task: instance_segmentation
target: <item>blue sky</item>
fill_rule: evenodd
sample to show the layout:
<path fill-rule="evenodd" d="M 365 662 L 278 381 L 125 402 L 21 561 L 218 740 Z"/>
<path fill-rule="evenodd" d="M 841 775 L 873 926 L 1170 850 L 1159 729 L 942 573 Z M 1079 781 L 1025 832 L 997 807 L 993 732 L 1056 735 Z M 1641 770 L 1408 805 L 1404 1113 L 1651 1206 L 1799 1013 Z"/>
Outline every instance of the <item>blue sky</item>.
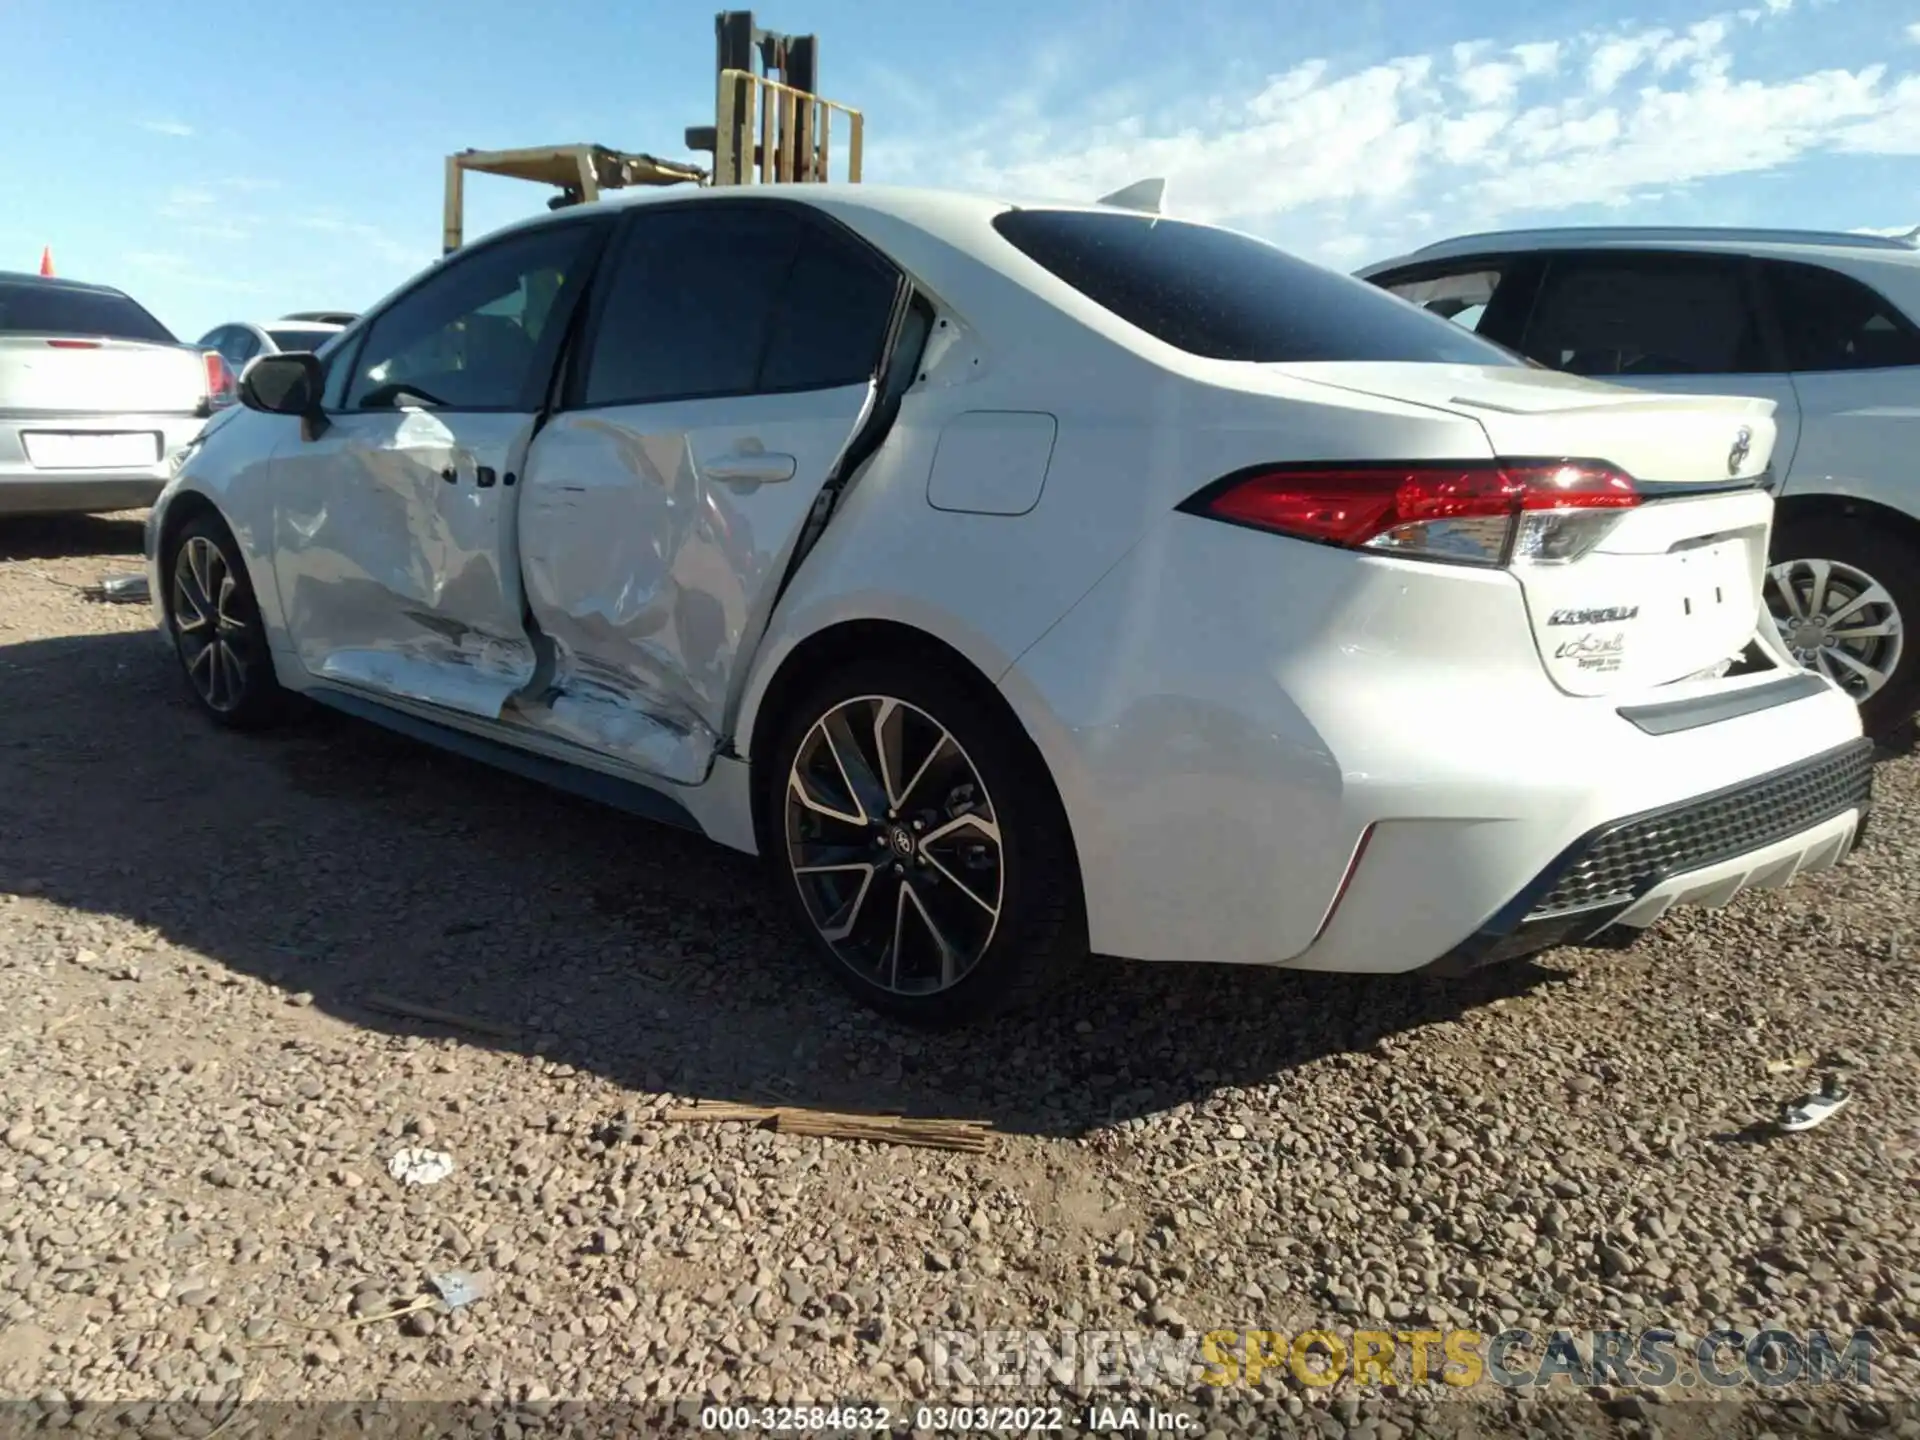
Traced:
<path fill-rule="evenodd" d="M 990 188 L 1020 198 L 1087 198 L 1149 174 L 1168 175 L 1173 211 L 1238 224 L 1343 269 L 1463 230 L 1510 224 L 1648 221 L 1906 229 L 1920 218 L 1920 0 L 1575 0 L 1557 7 L 1394 0 L 1304 6 L 1273 0 L 1114 0 L 1034 6 L 991 0 L 952 5 L 779 0 L 760 23 L 822 37 L 822 90 L 867 112 L 868 180 Z M 339 0 L 328 6 L 156 5 L 120 0 L 0 0 L 0 79 L 12 140 L 0 148 L 0 268 L 32 269 L 49 244 L 59 273 L 127 288 L 186 339 L 224 320 L 371 303 L 437 254 L 443 157 L 452 150 L 585 140 L 683 158 L 682 129 L 712 115 L 712 10 L 618 0 L 424 2 Z M 485 177 L 471 184 L 468 236 L 539 208 L 544 191 Z"/>

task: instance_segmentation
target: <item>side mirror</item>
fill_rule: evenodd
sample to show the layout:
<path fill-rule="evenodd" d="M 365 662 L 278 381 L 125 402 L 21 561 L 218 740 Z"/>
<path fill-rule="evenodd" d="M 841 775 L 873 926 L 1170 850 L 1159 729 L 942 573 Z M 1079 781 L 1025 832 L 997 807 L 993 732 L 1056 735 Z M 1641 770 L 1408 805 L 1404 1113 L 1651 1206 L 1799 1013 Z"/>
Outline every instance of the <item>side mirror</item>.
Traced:
<path fill-rule="evenodd" d="M 325 372 L 314 354 L 303 352 L 287 352 L 258 357 L 246 367 L 239 384 L 239 398 L 249 408 L 268 413 L 312 418 L 320 415 Z"/>

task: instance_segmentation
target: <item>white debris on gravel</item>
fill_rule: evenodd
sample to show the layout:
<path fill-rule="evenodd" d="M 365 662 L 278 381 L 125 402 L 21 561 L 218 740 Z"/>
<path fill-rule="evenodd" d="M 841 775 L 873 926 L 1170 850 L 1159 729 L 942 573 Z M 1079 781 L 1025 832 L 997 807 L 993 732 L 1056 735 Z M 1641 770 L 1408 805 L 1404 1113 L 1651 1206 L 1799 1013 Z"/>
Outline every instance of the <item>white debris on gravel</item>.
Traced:
<path fill-rule="evenodd" d="M 114 1400 L 162 1397 L 702 1397 L 812 1403 L 853 1395 L 979 1399 L 931 1374 L 932 1338 L 942 1330 L 1529 1326 L 1874 1327 L 1879 1398 L 1913 1397 L 1920 1375 L 1920 955 L 1894 938 L 1920 920 L 1920 759 L 1886 759 L 1870 846 L 1841 869 L 1713 912 L 1680 912 L 1629 952 L 1563 952 L 1459 982 L 1113 967 L 1058 1009 L 955 1037 L 908 1033 L 856 1008 L 811 968 L 741 857 L 324 715 L 272 736 L 235 737 L 199 720 L 138 609 L 88 603 L 74 588 L 133 567 L 138 523 L 85 521 L 10 530 L 0 569 L 0 1295 L 0 1393 Z M 1001 1134 L 987 1155 L 957 1155 L 663 1122 L 664 1110 L 702 1100 L 884 1109 L 991 1121 Z M 1859 1061 L 1859 1101 L 1812 1133 L 1755 1141 L 1745 1132 L 1809 1082 L 1766 1061 L 1843 1047 Z M 359 998 L 403 984 L 410 996 L 535 1037 L 527 1050 L 368 1010 Z M 368 1183 L 395 1149 L 458 1154 L 458 1182 L 425 1188 Z M 483 1302 L 407 1307 L 452 1269 L 491 1276 Z M 1224 1434 L 1258 1428 L 1248 1392 L 1198 1391 Z M 1868 1429 L 1817 1396 L 1807 1414 L 1836 1434 Z M 1328 1403 L 1276 1371 L 1268 1381 L 1291 1410 Z"/>
<path fill-rule="evenodd" d="M 407 1147 L 397 1151 L 388 1161 L 388 1172 L 393 1179 L 406 1186 L 423 1186 L 437 1184 L 453 1173 L 455 1166 L 454 1158 L 445 1152 L 418 1147 Z"/>

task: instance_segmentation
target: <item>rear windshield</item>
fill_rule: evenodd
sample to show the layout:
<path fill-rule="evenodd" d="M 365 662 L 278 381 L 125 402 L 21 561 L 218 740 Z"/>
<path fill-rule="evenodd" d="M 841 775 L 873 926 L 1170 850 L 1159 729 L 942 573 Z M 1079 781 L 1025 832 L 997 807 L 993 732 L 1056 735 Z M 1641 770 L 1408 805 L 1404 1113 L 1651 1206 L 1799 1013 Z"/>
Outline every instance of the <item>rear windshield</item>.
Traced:
<path fill-rule="evenodd" d="M 152 316 L 125 295 L 28 282 L 0 281 L 0 333 L 19 333 L 93 336 L 175 344 L 175 337 Z"/>
<path fill-rule="evenodd" d="M 283 351 L 317 351 L 339 331 L 299 328 L 270 328 L 267 333 L 278 348 Z"/>
<path fill-rule="evenodd" d="M 1138 214 L 1027 209 L 1003 212 L 992 222 L 1002 236 L 1057 277 L 1130 324 L 1183 351 L 1207 358 L 1244 362 L 1397 361 L 1519 366 L 1513 354 L 1362 281 L 1313 265 L 1261 240 L 1229 230 Z"/>

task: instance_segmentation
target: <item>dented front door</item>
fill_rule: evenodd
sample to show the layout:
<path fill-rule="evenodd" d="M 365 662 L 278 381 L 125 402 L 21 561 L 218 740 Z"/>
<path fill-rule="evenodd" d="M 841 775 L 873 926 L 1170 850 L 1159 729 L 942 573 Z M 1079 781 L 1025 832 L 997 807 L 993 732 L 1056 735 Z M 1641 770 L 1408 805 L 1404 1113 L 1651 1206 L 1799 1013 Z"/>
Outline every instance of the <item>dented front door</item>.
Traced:
<path fill-rule="evenodd" d="M 763 631 L 799 535 L 819 495 L 869 415 L 900 283 L 891 265 L 840 229 L 780 201 L 706 201 L 636 210 L 612 247 L 565 403 L 533 443 L 520 501 L 520 550 L 530 613 L 554 655 L 553 685 L 543 705 L 522 711 L 545 729 L 684 784 L 704 779 L 745 664 Z"/>
<path fill-rule="evenodd" d="M 385 413 L 342 415 L 318 441 L 292 444 L 276 458 L 276 569 L 290 629 L 303 666 L 316 677 L 490 718 L 534 673 L 534 651 L 524 627 L 513 504 L 533 417 L 513 413 L 445 415 L 415 408 Z"/>
<path fill-rule="evenodd" d="M 329 374 L 327 423 L 316 437 L 291 439 L 275 457 L 275 572 L 291 636 L 303 667 L 324 680 L 491 719 L 535 675 L 537 654 L 525 623 L 516 519 L 519 484 L 565 326 L 603 233 L 599 222 L 582 220 L 513 233 L 443 262 L 370 322 L 365 340 Z"/>

